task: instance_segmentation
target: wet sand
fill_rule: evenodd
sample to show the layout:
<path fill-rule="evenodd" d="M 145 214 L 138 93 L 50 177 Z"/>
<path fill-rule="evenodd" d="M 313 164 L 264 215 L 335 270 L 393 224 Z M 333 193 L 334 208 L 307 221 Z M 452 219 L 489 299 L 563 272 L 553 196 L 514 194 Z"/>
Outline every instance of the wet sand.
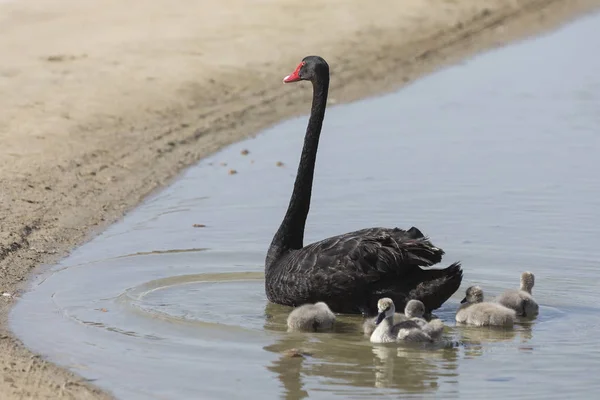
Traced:
<path fill-rule="evenodd" d="M 7 314 L 32 269 L 43 263 L 51 263 L 118 218 L 152 190 L 163 185 L 185 167 L 221 147 L 248 136 L 283 118 L 307 113 L 309 91 L 281 85 L 281 78 L 292 70 L 305 54 L 320 54 L 328 60 L 333 70 L 331 95 L 334 102 L 345 102 L 395 89 L 428 72 L 483 50 L 552 28 L 600 5 L 600 0 L 481 1 L 477 0 L 378 2 L 377 7 L 358 1 L 265 1 L 249 7 L 245 1 L 232 0 L 211 4 L 183 0 L 176 3 L 161 0 L 151 3 L 134 0 L 124 10 L 121 2 L 110 0 L 95 3 L 61 0 L 49 4 L 23 0 L 0 5 L 0 51 L 4 62 L 0 66 L 0 227 L 0 292 L 9 294 L 0 298 L 0 398 L 105 398 L 104 394 L 71 373 L 43 361 L 24 348 L 7 330 Z"/>

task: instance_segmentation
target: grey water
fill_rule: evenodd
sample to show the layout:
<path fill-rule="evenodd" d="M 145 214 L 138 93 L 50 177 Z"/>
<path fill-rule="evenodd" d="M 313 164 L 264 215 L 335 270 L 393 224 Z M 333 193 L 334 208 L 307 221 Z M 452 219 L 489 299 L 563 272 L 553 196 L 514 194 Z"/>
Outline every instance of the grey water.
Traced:
<path fill-rule="evenodd" d="M 307 116 L 290 120 L 210 156 L 103 233 L 36 277 L 11 314 L 11 327 L 29 348 L 85 377 L 122 399 L 166 399 L 437 398 L 591 398 L 600 393 L 600 368 L 598 283 L 600 278 L 600 181 L 600 51 L 590 51 L 589 38 L 600 37 L 600 15 L 591 15 L 544 36 L 492 51 L 431 75 L 389 95 L 328 109 L 318 156 L 312 202 L 305 238 L 306 243 L 368 226 L 418 227 L 447 252 L 443 265 L 462 259 L 465 274 L 462 288 L 436 313 L 447 323 L 446 345 L 428 349 L 371 345 L 360 333 L 361 317 L 342 316 L 336 332 L 320 334 L 287 334 L 284 324 L 289 308 L 268 304 L 264 292 L 263 267 L 266 250 L 287 206 L 300 153 Z M 535 297 L 541 305 L 541 316 L 507 331 L 456 327 L 453 315 L 467 285 L 481 284 L 489 298 L 518 285 L 520 272 L 527 270 L 536 273 Z M 281 90 L 311 90 L 308 84 L 285 85 Z M 304 357 L 290 357 L 291 348 L 304 353 Z"/>

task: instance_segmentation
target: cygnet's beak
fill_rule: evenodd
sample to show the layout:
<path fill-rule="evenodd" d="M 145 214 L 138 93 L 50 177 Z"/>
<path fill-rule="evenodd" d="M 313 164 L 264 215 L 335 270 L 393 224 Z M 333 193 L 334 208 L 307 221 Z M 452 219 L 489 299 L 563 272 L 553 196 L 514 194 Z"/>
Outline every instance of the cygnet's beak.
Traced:
<path fill-rule="evenodd" d="M 460 303 L 462 304 L 467 302 L 467 298 L 466 297 L 462 299 Z"/>
<path fill-rule="evenodd" d="M 384 311 L 378 314 L 376 321 L 376 325 L 380 324 L 385 318 L 386 316 L 386 312 Z"/>

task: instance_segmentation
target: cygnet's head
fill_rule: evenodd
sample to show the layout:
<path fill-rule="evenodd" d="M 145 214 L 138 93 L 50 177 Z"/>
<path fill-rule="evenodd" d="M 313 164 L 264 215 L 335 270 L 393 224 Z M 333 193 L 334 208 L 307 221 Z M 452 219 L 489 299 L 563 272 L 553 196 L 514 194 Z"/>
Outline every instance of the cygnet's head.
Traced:
<path fill-rule="evenodd" d="M 404 312 L 406 317 L 411 318 L 422 318 L 425 313 L 425 307 L 423 303 L 421 301 L 417 300 L 411 300 L 406 304 Z"/>
<path fill-rule="evenodd" d="M 532 273 L 528 271 L 522 273 L 521 278 L 521 290 L 525 291 L 531 294 L 535 281 L 535 277 L 533 273 Z"/>
<path fill-rule="evenodd" d="M 473 304 L 483 302 L 484 298 L 483 290 L 478 286 L 472 286 L 468 288 L 467 289 L 465 298 L 460 302 L 462 303 L 466 303 Z"/>
<path fill-rule="evenodd" d="M 377 305 L 379 313 L 377 317 L 376 324 L 381 323 L 385 318 L 389 317 L 393 317 L 395 310 L 395 306 L 393 302 L 390 298 L 383 298 L 379 300 Z"/>

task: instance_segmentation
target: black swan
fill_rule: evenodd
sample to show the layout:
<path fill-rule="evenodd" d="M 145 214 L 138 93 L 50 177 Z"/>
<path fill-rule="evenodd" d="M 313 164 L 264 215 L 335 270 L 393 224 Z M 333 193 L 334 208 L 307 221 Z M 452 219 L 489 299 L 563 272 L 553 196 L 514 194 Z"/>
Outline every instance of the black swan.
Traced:
<path fill-rule="evenodd" d="M 303 59 L 293 73 L 284 78 L 284 83 L 306 80 L 312 82 L 313 88 L 312 107 L 293 191 L 286 214 L 274 237 L 267 253 L 265 267 L 265 287 L 268 300 L 274 303 L 291 306 L 297 306 L 307 303 L 326 302 L 333 312 L 342 313 L 372 315 L 377 314 L 377 301 L 383 297 L 390 297 L 399 308 L 404 308 L 408 300 L 417 299 L 423 302 L 428 312 L 438 308 L 459 288 L 462 280 L 462 271 L 459 261 L 444 269 L 421 269 L 440 262 L 445 251 L 436 247 L 415 227 L 405 230 L 397 228 L 368 228 L 333 237 L 305 246 L 303 242 L 306 219 L 309 211 L 316 155 L 326 107 L 329 83 L 329 66 L 323 58 L 316 56 L 308 56 Z"/>

